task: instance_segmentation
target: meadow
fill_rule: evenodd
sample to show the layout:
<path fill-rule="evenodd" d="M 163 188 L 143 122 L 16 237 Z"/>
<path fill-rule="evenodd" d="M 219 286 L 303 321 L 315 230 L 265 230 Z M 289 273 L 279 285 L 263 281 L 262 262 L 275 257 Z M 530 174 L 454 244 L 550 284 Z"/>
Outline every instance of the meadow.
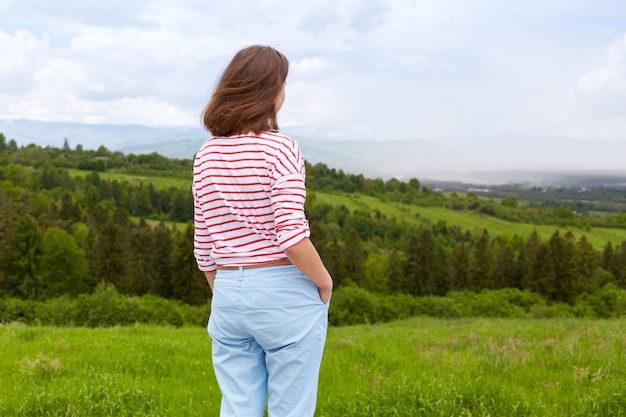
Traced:
<path fill-rule="evenodd" d="M 372 416 L 458 416 L 555 417 L 626 416 L 626 320 L 543 319 L 495 319 L 469 318 L 448 320 L 417 316 L 411 319 L 381 324 L 330 328 L 320 378 L 317 417 Z M 218 416 L 220 394 L 211 369 L 209 339 L 203 327 L 174 328 L 138 325 L 108 328 L 32 327 L 5 325 L 0 328 L 0 343 L 3 347 L 0 363 L 0 416 Z"/>
<path fill-rule="evenodd" d="M 137 186 L 143 183 L 145 185 L 152 184 L 156 190 L 172 188 L 171 187 L 179 189 L 191 189 L 191 165 L 189 171 L 185 173 L 190 178 L 178 177 L 172 176 L 170 172 L 166 173 L 162 176 L 157 176 L 152 172 L 148 174 L 132 174 L 120 172 L 119 170 L 110 170 L 103 172 L 97 172 L 100 178 L 112 181 L 116 180 L 120 182 L 125 181 Z M 90 173 L 90 171 L 68 168 L 67 170 L 71 177 L 84 177 L 86 173 Z"/>

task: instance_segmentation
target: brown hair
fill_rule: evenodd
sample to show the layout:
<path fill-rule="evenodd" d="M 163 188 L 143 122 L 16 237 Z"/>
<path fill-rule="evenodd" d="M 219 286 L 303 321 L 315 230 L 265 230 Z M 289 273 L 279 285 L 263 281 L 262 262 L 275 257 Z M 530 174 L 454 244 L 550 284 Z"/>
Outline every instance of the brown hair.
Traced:
<path fill-rule="evenodd" d="M 285 56 L 273 48 L 268 46 L 254 45 L 240 50 L 233 58 L 224 71 L 209 102 L 203 110 L 202 117 L 204 127 L 215 136 L 230 136 L 238 134 L 252 132 L 257 134 L 265 131 L 278 130 L 275 103 L 288 74 L 289 63 Z"/>

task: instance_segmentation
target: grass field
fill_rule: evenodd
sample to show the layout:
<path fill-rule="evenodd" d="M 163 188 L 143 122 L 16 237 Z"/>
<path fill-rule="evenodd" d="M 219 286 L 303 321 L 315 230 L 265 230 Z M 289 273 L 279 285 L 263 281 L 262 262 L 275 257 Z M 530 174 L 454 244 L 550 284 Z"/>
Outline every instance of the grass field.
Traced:
<path fill-rule="evenodd" d="M 167 189 L 171 187 L 179 189 L 191 189 L 191 178 L 187 179 L 173 177 L 147 176 L 122 173 L 114 170 L 111 170 L 103 172 L 98 172 L 100 178 L 108 180 L 128 181 L 130 184 L 137 185 L 143 183 L 144 185 L 153 184 L 156 190 L 163 189 Z M 87 171 L 76 169 L 67 169 L 68 173 L 73 177 L 79 176 L 83 176 L 92 171 Z M 189 169 L 190 178 L 191 176 L 191 166 Z"/>
<path fill-rule="evenodd" d="M 370 416 L 452 416 L 555 417 L 626 416 L 626 321 L 572 320 L 509 320 L 477 319 L 445 320 L 420 317 L 379 325 L 330 328 L 321 373 L 317 417 Z M 220 396 L 211 368 L 209 339 L 204 328 L 128 327 L 95 329 L 4 326 L 0 328 L 0 343 L 3 347 L 0 363 L 0 416 L 217 416 Z"/>

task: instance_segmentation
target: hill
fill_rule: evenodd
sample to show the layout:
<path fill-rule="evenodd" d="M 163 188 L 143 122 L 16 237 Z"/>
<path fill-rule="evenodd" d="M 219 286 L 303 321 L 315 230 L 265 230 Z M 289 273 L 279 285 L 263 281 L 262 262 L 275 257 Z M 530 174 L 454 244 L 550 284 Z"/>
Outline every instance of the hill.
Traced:
<path fill-rule="evenodd" d="M 583 142 L 557 138 L 520 138 L 516 137 L 474 138 L 463 141 L 438 142 L 417 138 L 383 138 L 379 141 L 353 140 L 333 140 L 327 132 L 295 127 L 285 127 L 282 131 L 298 140 L 309 163 L 323 163 L 330 167 L 369 177 L 408 179 L 415 176 L 424 181 L 457 181 L 480 184 L 525 183 L 559 183 L 564 186 L 574 176 L 595 175 L 599 173 L 626 178 L 622 155 L 626 155 L 626 143 L 610 142 Z M 111 150 L 139 154 L 156 152 L 172 158 L 191 158 L 208 135 L 201 127 L 182 127 L 160 128 L 137 125 L 93 125 L 58 122 L 43 122 L 27 120 L 0 120 L 0 130 L 8 139 L 15 138 L 20 146 L 34 143 L 43 146 L 62 146 L 66 138 L 72 148 L 80 144 L 86 149 L 97 149 L 101 144 Z"/>
<path fill-rule="evenodd" d="M 337 288 L 356 286 L 366 291 L 417 296 L 442 295 L 456 291 L 475 291 L 511 288 L 534 291 L 550 302 L 576 302 L 582 294 L 592 293 L 609 284 L 626 288 L 626 216 L 621 189 L 602 187 L 585 192 L 586 201 L 570 201 L 571 195 L 560 189 L 530 189 L 522 201 L 514 191 L 498 197 L 482 197 L 474 192 L 437 192 L 413 177 L 407 181 L 374 179 L 351 174 L 320 164 L 306 164 L 308 197 L 305 207 L 312 239 L 334 280 Z M 193 259 L 193 197 L 191 191 L 191 160 L 168 158 L 158 154 L 125 154 L 100 147 L 96 150 L 29 146 L 20 147 L 0 136 L 0 220 L 0 246 L 9 249 L 0 253 L 0 293 L 15 297 L 46 299 L 66 294 L 76 296 L 95 290 L 99 282 L 111 283 L 124 295 L 152 294 L 196 304 L 206 301 L 206 280 Z M 171 222 L 181 223 L 181 227 L 171 227 Z"/>

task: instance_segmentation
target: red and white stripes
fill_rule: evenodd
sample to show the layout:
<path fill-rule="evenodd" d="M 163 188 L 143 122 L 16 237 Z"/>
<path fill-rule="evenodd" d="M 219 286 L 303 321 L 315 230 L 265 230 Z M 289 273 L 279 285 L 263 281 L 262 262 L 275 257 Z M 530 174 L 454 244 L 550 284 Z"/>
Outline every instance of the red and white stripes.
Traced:
<path fill-rule="evenodd" d="M 286 259 L 284 250 L 309 236 L 308 224 L 304 212 L 304 202 L 306 197 L 304 160 L 298 144 L 291 138 L 275 133 L 265 132 L 258 135 L 251 134 L 228 137 L 213 137 L 207 140 L 196 155 L 194 166 L 194 178 L 193 182 L 195 235 L 194 240 L 194 252 L 199 268 L 204 271 L 214 270 L 216 265 L 227 266 L 267 263 Z"/>

